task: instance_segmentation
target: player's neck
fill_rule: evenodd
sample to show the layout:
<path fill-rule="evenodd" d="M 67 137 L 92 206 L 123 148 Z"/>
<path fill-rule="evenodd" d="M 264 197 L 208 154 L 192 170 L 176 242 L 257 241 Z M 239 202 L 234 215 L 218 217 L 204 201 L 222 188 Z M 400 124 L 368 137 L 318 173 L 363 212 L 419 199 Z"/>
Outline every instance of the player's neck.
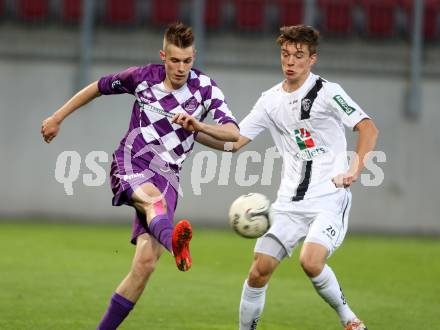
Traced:
<path fill-rule="evenodd" d="M 285 79 L 282 86 L 285 92 L 290 93 L 294 92 L 301 88 L 309 76 L 310 75 L 310 71 L 303 76 L 298 78 L 299 79 L 291 80 Z"/>
<path fill-rule="evenodd" d="M 167 76 L 163 82 L 163 84 L 164 86 L 167 91 L 171 92 L 175 91 L 179 89 L 183 86 L 185 85 L 185 83 L 181 84 L 178 85 L 173 83 Z"/>

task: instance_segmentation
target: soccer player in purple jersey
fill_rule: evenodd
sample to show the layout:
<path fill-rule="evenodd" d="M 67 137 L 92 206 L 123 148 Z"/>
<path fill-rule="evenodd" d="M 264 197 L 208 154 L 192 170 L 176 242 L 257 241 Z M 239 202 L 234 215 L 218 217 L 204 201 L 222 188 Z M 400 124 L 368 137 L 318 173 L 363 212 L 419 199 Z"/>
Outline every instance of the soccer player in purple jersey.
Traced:
<path fill-rule="evenodd" d="M 113 154 L 110 177 L 114 195 L 112 203 L 116 206 L 124 204 L 134 207 L 135 211 L 131 241 L 136 247 L 131 270 L 116 289 L 107 311 L 97 329 L 103 330 L 116 329 L 127 316 L 142 293 L 158 259 L 165 249 L 173 254 L 179 270 L 186 271 L 191 267 L 192 261 L 189 251 L 189 242 L 192 236 L 192 229 L 188 221 L 182 220 L 174 228 L 173 221 L 179 187 L 179 171 L 183 162 L 193 147 L 196 135 L 200 132 L 222 141 L 237 141 L 239 136 L 238 126 L 224 99 L 224 95 L 213 80 L 199 71 L 192 68 L 195 56 L 194 39 L 191 28 L 181 23 L 174 23 L 165 31 L 163 47 L 159 55 L 164 64 L 156 65 L 152 64 L 140 67 L 133 67 L 121 72 L 105 76 L 89 85 L 75 95 L 50 117 L 43 121 L 41 131 L 45 141 L 49 144 L 57 135 L 62 121 L 71 113 L 101 95 L 129 93 L 134 95 L 136 99 L 134 104 L 128 131 Z M 209 113 L 218 125 L 213 125 L 202 123 Z"/>

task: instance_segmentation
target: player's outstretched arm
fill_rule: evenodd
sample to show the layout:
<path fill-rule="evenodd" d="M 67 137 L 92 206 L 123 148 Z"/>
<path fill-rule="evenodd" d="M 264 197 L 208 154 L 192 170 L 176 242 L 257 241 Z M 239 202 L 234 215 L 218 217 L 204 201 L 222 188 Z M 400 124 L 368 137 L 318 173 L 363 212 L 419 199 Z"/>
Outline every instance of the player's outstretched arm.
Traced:
<path fill-rule="evenodd" d="M 61 124 L 64 119 L 70 114 L 79 108 L 83 106 L 91 101 L 95 98 L 101 95 L 98 88 L 98 81 L 95 81 L 80 91 L 76 94 L 59 109 L 49 117 L 45 119 L 42 123 L 41 130 L 42 135 L 45 142 L 50 143 L 57 135 Z"/>
<path fill-rule="evenodd" d="M 378 135 L 378 130 L 374 123 L 371 119 L 364 119 L 355 126 L 355 131 L 359 131 L 359 135 L 357 143 L 356 152 L 357 157 L 354 158 L 351 162 L 349 171 L 347 173 L 339 175 L 332 180 L 338 188 L 349 187 L 352 183 L 356 181 L 362 171 L 364 167 L 365 159 L 368 155 L 368 153 L 374 150 L 376 143 Z"/>
<path fill-rule="evenodd" d="M 183 113 L 178 113 L 173 117 L 172 122 L 181 125 L 185 129 L 189 131 L 203 133 L 216 139 L 221 141 L 234 142 L 238 141 L 240 135 L 238 129 L 236 125 L 232 123 L 226 123 L 222 125 L 214 125 L 206 124 L 187 114 Z"/>
<path fill-rule="evenodd" d="M 194 140 L 206 146 L 217 150 L 231 152 L 236 152 L 249 143 L 251 140 L 248 138 L 240 135 L 237 142 L 229 142 L 221 141 L 210 136 L 204 133 L 199 132 Z"/>

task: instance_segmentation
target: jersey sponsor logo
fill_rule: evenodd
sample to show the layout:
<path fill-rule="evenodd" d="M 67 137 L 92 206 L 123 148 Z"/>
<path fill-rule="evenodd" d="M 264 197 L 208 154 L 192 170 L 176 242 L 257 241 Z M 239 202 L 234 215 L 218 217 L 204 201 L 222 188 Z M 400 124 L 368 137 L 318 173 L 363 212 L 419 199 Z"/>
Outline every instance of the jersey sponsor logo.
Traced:
<path fill-rule="evenodd" d="M 316 146 L 310 132 L 303 128 L 295 129 L 294 132 L 295 136 L 295 140 L 300 150 L 300 152 L 296 154 L 296 157 L 306 161 L 312 160 L 314 158 L 327 152 L 327 148 L 320 146 Z"/>
<path fill-rule="evenodd" d="M 327 153 L 327 149 L 324 147 L 316 147 L 314 148 L 306 149 L 301 151 L 295 155 L 296 157 L 305 161 L 309 161 L 323 154 Z"/>
<path fill-rule="evenodd" d="M 297 144 L 301 151 L 302 150 L 309 148 L 315 147 L 315 144 L 311 136 L 310 132 L 303 128 L 299 128 L 301 129 L 296 129 L 294 130 L 295 138 Z"/>
<path fill-rule="evenodd" d="M 191 97 L 191 98 L 185 101 L 182 105 L 182 106 L 185 110 L 187 112 L 190 114 L 192 113 L 198 108 L 199 104 L 196 98 L 195 97 Z"/>
<path fill-rule="evenodd" d="M 144 174 L 142 173 L 135 173 L 133 174 L 127 175 L 123 175 L 123 180 L 126 181 L 132 180 L 138 178 L 143 178 L 144 176 Z"/>
<path fill-rule="evenodd" d="M 356 109 L 348 105 L 346 101 L 339 95 L 335 95 L 333 98 L 340 107 L 347 115 L 351 115 L 352 113 L 356 111 Z"/>
<path fill-rule="evenodd" d="M 152 112 L 157 114 L 162 115 L 169 118 L 173 118 L 174 116 L 174 114 L 170 112 L 168 112 L 162 109 L 156 107 L 150 104 L 141 104 L 141 108 L 143 111 L 147 111 Z"/>
<path fill-rule="evenodd" d="M 138 94 L 138 98 L 141 102 L 145 104 L 149 104 L 155 102 L 156 100 L 153 94 L 150 89 L 146 89 L 141 93 Z"/>
<path fill-rule="evenodd" d="M 142 96 L 139 97 L 139 98 L 142 103 L 145 104 L 149 104 L 150 102 L 150 100 Z"/>
<path fill-rule="evenodd" d="M 111 85 L 112 89 L 114 89 L 121 86 L 122 84 L 120 80 L 117 80 L 113 81 Z"/>

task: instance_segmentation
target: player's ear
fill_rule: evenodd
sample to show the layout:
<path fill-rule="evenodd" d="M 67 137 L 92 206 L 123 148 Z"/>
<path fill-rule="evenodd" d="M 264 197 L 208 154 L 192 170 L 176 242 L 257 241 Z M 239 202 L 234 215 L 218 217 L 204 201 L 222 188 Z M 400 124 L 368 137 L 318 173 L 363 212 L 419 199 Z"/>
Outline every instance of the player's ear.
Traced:
<path fill-rule="evenodd" d="M 317 53 L 315 53 L 311 55 L 310 58 L 310 64 L 313 65 L 317 62 Z"/>
<path fill-rule="evenodd" d="M 164 61 L 166 60 L 166 55 L 164 50 L 160 50 L 159 52 L 160 58 L 163 62 Z"/>

